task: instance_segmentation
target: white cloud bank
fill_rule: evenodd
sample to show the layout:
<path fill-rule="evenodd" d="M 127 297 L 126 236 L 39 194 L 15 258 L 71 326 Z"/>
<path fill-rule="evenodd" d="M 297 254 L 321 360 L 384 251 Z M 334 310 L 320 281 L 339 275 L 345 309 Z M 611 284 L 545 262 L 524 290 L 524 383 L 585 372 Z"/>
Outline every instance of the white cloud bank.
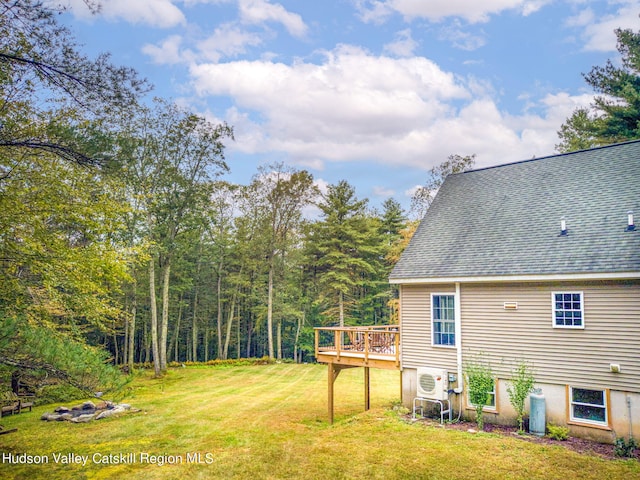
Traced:
<path fill-rule="evenodd" d="M 558 142 L 556 131 L 576 106 L 589 104 L 590 96 L 573 97 L 563 93 L 548 95 L 534 104 L 538 113 L 508 114 L 499 110 L 492 90 L 471 78 L 462 78 L 443 70 L 425 57 L 395 58 L 373 55 L 361 48 L 344 45 L 325 53 L 323 61 L 318 64 L 299 61 L 289 65 L 264 61 L 242 61 L 193 65 L 190 72 L 195 90 L 202 96 L 230 96 L 236 106 L 228 111 L 227 121 L 235 126 L 237 142 L 233 147 L 248 153 L 279 153 L 300 164 L 320 169 L 325 161 L 376 161 L 385 165 L 410 166 L 428 169 L 453 153 L 478 155 L 478 167 L 550 154 Z"/>
<path fill-rule="evenodd" d="M 136 24 L 140 23 L 161 28 L 168 28 L 173 26 L 186 24 L 186 20 L 181 10 L 170 0 L 109 0 L 101 2 L 101 6 L 100 15 L 109 20 L 123 20 L 129 23 Z M 67 0 L 63 4 L 68 5 L 76 17 L 88 20 L 93 17 L 83 0 Z M 58 0 L 49 0 L 49 3 L 56 5 L 62 3 Z"/>
<path fill-rule="evenodd" d="M 487 22 L 490 16 L 508 10 L 515 10 L 520 11 L 522 15 L 528 15 L 540 9 L 552 0 L 427 0 L 356 0 L 356 5 L 363 20 L 376 23 L 382 22 L 393 13 L 399 14 L 408 19 L 417 18 L 423 18 L 432 21 L 440 21 L 448 17 L 455 17 L 462 18 L 471 23 Z"/>

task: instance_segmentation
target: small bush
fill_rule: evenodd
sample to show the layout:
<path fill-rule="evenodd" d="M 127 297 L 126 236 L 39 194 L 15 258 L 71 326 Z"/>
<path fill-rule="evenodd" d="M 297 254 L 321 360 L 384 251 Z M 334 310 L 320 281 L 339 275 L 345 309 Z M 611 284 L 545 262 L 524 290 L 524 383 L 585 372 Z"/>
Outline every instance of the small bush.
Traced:
<path fill-rule="evenodd" d="M 62 383 L 58 383 L 60 384 L 46 385 L 37 390 L 35 403 L 38 405 L 45 405 L 55 403 L 64 403 L 76 400 L 86 399 L 87 394 L 76 388 Z"/>
<path fill-rule="evenodd" d="M 549 424 L 547 425 L 548 437 L 554 440 L 564 441 L 568 439 L 569 433 L 569 429 L 566 427 Z"/>
<path fill-rule="evenodd" d="M 632 436 L 626 441 L 624 437 L 616 438 L 614 446 L 614 452 L 615 456 L 619 457 L 628 458 L 634 458 L 635 450 L 638 446 L 636 442 Z"/>
<path fill-rule="evenodd" d="M 518 433 L 524 433 L 524 422 L 525 402 L 530 393 L 534 391 L 535 379 L 533 373 L 533 367 L 524 361 L 522 361 L 513 369 L 511 381 L 507 388 L 509 399 L 517 414 L 518 429 Z"/>

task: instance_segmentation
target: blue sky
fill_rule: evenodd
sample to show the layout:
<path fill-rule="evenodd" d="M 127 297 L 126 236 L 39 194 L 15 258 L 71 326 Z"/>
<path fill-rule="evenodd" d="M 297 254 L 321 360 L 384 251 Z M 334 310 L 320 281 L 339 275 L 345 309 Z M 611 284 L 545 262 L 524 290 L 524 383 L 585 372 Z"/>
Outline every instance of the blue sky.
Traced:
<path fill-rule="evenodd" d="M 559 127 L 576 107 L 589 105 L 593 95 L 581 75 L 617 56 L 614 28 L 640 29 L 640 0 L 587 1 L 579 0 L 103 0 L 102 13 L 90 16 L 82 0 L 62 0 L 72 8 L 62 17 L 88 53 L 111 52 L 115 63 L 132 66 L 155 85 L 155 94 L 183 104 L 215 121 L 225 121 L 234 127 L 236 140 L 226 147 L 231 182 L 248 183 L 259 165 L 281 161 L 292 166 L 309 170 L 322 188 L 346 178 L 375 208 L 390 196 L 408 208 L 413 189 L 426 181 L 429 169 L 445 160 L 449 154 L 477 154 L 476 165 L 482 167 L 553 154 Z"/>

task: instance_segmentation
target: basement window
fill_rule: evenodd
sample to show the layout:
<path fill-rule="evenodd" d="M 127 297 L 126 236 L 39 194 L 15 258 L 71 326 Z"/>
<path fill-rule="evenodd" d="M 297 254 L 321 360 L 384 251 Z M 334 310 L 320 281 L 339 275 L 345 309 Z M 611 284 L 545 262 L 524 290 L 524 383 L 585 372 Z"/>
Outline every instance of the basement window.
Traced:
<path fill-rule="evenodd" d="M 570 387 L 571 421 L 584 423 L 588 423 L 596 425 L 608 425 L 608 411 L 606 390 L 595 389 L 597 390 Z"/>
<path fill-rule="evenodd" d="M 552 292 L 553 310 L 553 326 L 557 328 L 584 328 L 583 292 Z"/>

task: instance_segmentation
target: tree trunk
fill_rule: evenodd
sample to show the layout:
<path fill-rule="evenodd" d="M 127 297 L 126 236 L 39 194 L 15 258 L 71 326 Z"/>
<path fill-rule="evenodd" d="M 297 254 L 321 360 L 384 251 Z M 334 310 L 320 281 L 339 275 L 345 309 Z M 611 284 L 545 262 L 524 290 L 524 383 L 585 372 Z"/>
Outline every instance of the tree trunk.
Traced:
<path fill-rule="evenodd" d="M 268 304 L 267 319 L 268 341 L 268 348 L 269 358 L 272 359 L 274 358 L 273 331 L 273 285 L 274 263 L 273 254 L 270 260 L 268 282 Z"/>
<path fill-rule="evenodd" d="M 193 314 L 192 319 L 192 358 L 195 363 L 197 360 L 198 335 L 197 314 L 198 294 L 197 289 L 194 294 Z"/>
<path fill-rule="evenodd" d="M 163 266 L 163 279 L 162 302 L 162 320 L 159 343 L 160 351 L 160 367 L 161 371 L 166 371 L 167 367 L 167 348 L 168 326 L 169 289 L 170 275 L 170 270 L 171 266 L 170 261 L 170 256 L 165 257 L 165 263 Z"/>
<path fill-rule="evenodd" d="M 339 294 L 339 325 L 340 327 L 344 327 L 344 295 L 342 291 L 340 291 Z"/>
<path fill-rule="evenodd" d="M 171 338 L 169 341 L 169 352 L 173 351 L 173 355 L 172 357 L 173 361 L 178 361 L 179 357 L 178 356 L 179 332 L 183 309 L 183 295 L 184 294 L 180 293 L 178 303 L 178 313 L 175 327 Z"/>
<path fill-rule="evenodd" d="M 277 359 L 280 360 L 282 359 L 282 321 L 280 318 L 277 323 L 277 335 L 276 339 L 277 351 Z"/>
<path fill-rule="evenodd" d="M 129 334 L 128 335 L 128 342 L 127 357 L 126 362 L 129 368 L 129 372 L 133 372 L 134 366 L 135 333 L 136 326 L 137 306 L 136 283 L 134 280 L 134 293 L 132 301 L 131 312 L 131 316 L 128 325 Z"/>
<path fill-rule="evenodd" d="M 305 312 L 303 311 L 301 316 L 298 319 L 296 331 L 294 345 L 294 353 L 293 357 L 296 362 L 299 363 L 298 360 L 298 345 L 301 329 L 305 321 Z"/>
<path fill-rule="evenodd" d="M 223 353 L 221 358 L 226 360 L 228 357 L 228 351 L 233 320 L 233 316 L 235 308 L 236 294 L 234 293 L 231 304 L 226 329 L 226 333 L 225 337 Z"/>
<path fill-rule="evenodd" d="M 210 333 L 210 327 L 206 325 L 205 330 L 204 336 L 203 355 L 203 361 L 206 363 L 209 359 L 209 341 L 211 336 Z"/>
<path fill-rule="evenodd" d="M 249 324 L 247 328 L 247 344 L 246 353 L 248 359 L 251 355 L 251 342 L 252 332 L 251 319 L 249 319 Z"/>
<path fill-rule="evenodd" d="M 217 336 L 218 340 L 217 353 L 217 358 L 226 358 L 226 354 L 222 355 L 222 306 L 221 293 L 222 289 L 221 286 L 222 282 L 221 273 L 222 268 L 221 263 L 218 269 L 217 288 Z"/>
<path fill-rule="evenodd" d="M 151 343 L 153 354 L 154 372 L 156 376 L 159 376 L 161 372 L 159 351 L 158 334 L 158 322 L 156 298 L 155 287 L 155 259 L 152 257 L 149 262 L 150 301 L 151 325 Z"/>
<path fill-rule="evenodd" d="M 240 359 L 241 353 L 241 332 L 240 334 L 241 326 L 241 321 L 240 316 L 238 316 L 237 333 L 237 359 Z"/>

